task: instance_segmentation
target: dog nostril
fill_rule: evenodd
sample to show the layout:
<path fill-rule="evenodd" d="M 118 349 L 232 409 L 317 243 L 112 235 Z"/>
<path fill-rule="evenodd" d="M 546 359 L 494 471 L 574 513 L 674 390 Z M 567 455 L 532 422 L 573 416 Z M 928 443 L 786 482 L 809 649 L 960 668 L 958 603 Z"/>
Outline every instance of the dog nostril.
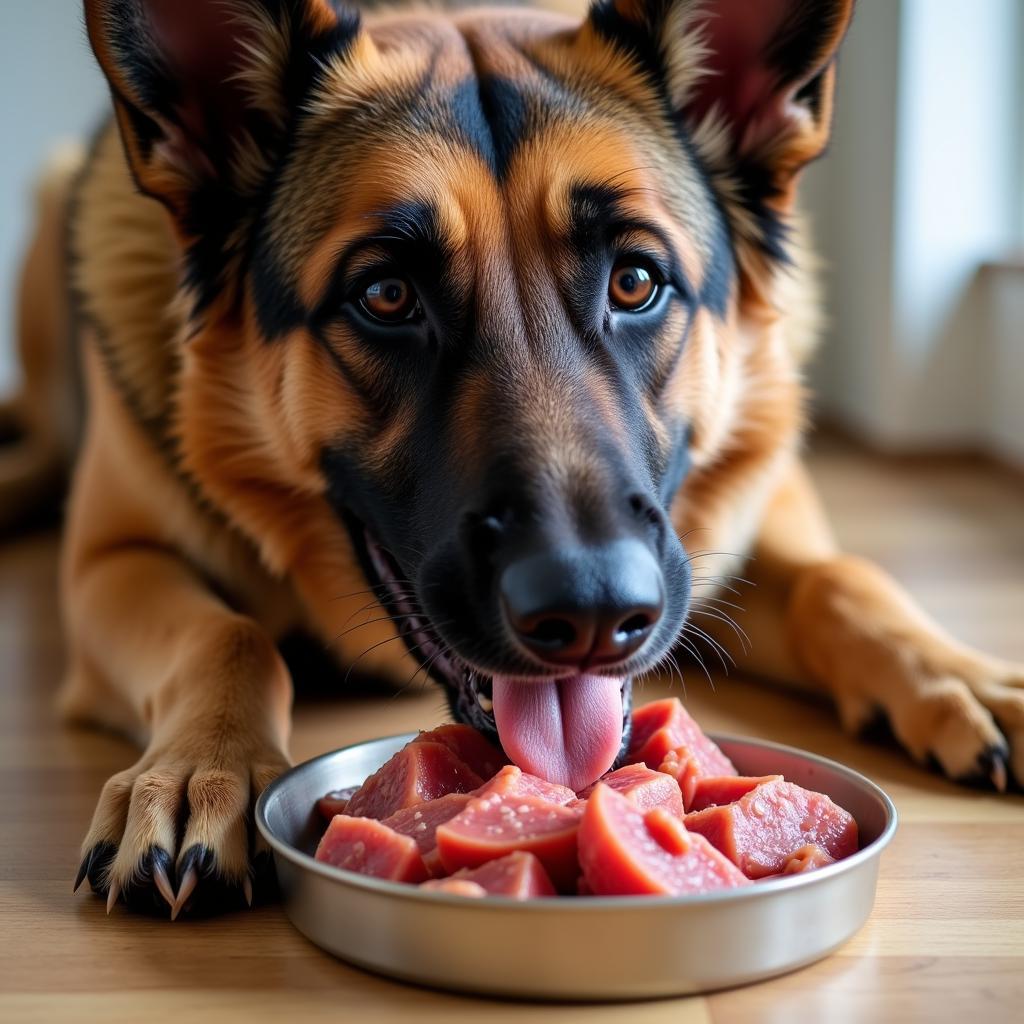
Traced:
<path fill-rule="evenodd" d="M 629 503 L 631 510 L 637 518 L 641 519 L 654 526 L 660 526 L 661 522 L 661 514 L 656 505 L 642 494 L 632 494 L 629 499 Z"/>
<path fill-rule="evenodd" d="M 550 618 L 541 621 L 524 637 L 538 645 L 556 650 L 560 650 L 569 647 L 575 642 L 577 635 L 577 630 L 569 620 L 558 618 Z"/>
<path fill-rule="evenodd" d="M 623 643 L 635 638 L 639 635 L 650 630 L 654 622 L 653 617 L 645 613 L 639 613 L 631 616 L 618 625 L 615 631 L 616 639 Z"/>

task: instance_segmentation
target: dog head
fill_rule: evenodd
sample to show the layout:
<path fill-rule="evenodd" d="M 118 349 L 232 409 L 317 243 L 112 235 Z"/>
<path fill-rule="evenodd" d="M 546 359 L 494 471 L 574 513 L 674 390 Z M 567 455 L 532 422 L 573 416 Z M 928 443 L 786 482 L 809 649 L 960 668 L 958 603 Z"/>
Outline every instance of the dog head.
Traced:
<path fill-rule="evenodd" d="M 130 168 L 139 188 L 167 207 L 182 250 L 182 289 L 191 309 L 177 416 L 185 466 L 213 502 L 256 542 L 272 570 L 290 574 L 326 633 L 334 634 L 369 597 L 386 611 L 370 631 L 349 631 L 338 642 L 350 660 L 403 634 L 413 658 L 445 686 L 457 716 L 493 733 L 522 766 L 577 788 L 608 768 L 625 741 L 631 675 L 651 668 L 670 651 L 688 611 L 691 570 L 671 515 L 688 477 L 733 453 L 752 361 L 774 342 L 771 284 L 784 257 L 784 231 L 799 170 L 826 145 L 836 53 L 853 1 L 599 0 L 582 22 L 534 11 L 398 12 L 363 22 L 353 9 L 325 0 L 86 0 L 90 39 L 109 81 Z"/>

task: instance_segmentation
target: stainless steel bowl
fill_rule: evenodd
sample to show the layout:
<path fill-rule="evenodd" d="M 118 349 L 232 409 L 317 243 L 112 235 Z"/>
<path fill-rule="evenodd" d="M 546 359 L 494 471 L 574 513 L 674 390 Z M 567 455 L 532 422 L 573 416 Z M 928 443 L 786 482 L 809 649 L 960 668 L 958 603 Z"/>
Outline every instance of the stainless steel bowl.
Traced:
<path fill-rule="evenodd" d="M 861 849 L 855 855 L 824 869 L 762 882 L 752 887 L 687 897 L 548 898 L 522 903 L 496 897 L 472 899 L 369 878 L 316 862 L 311 856 L 324 827 L 313 806 L 326 791 L 358 784 L 413 737 L 405 734 L 351 746 L 308 761 L 280 777 L 261 795 L 255 812 L 259 830 L 272 848 L 287 913 L 297 928 L 318 945 L 352 964 L 405 981 L 487 995 L 568 1000 L 620 1000 L 699 993 L 752 982 L 790 971 L 820 959 L 849 939 L 865 923 L 874 902 L 880 855 L 896 831 L 897 811 L 888 796 L 868 779 L 836 762 L 786 746 L 749 739 L 714 737 L 743 774 L 783 773 L 788 780 L 827 794 L 853 814 L 860 829 Z"/>

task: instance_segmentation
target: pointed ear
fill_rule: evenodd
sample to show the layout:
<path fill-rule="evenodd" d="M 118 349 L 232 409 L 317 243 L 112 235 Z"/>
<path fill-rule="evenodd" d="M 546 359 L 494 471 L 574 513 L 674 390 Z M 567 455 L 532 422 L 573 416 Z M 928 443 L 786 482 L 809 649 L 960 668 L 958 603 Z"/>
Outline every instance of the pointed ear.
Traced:
<path fill-rule="evenodd" d="M 109 83 L 130 168 L 141 191 L 162 201 L 180 221 L 187 221 L 191 196 L 212 185 L 243 192 L 259 188 L 260 172 L 272 163 L 275 146 L 282 140 L 289 117 L 317 72 L 318 61 L 346 50 L 359 31 L 358 14 L 332 0 L 85 0 L 86 24 L 91 45 Z"/>
<path fill-rule="evenodd" d="M 824 152 L 830 135 L 837 51 L 851 20 L 855 0 L 598 0 L 591 9 L 590 22 L 596 32 L 640 61 L 662 86 L 671 106 L 682 119 L 726 197 L 736 234 L 769 256 L 782 256 L 778 218 L 792 210 L 800 169 Z"/>

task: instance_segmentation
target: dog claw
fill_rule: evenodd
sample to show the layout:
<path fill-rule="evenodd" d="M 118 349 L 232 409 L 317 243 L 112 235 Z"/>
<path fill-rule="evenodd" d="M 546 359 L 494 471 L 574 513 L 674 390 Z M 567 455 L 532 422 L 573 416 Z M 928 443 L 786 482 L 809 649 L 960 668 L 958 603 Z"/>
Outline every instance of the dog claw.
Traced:
<path fill-rule="evenodd" d="M 983 770 L 987 769 L 987 776 L 998 793 L 1006 793 L 1008 781 L 1007 756 L 1005 751 L 997 748 L 992 748 L 984 753 L 980 761 Z"/>
<path fill-rule="evenodd" d="M 165 869 L 162 863 L 154 857 L 152 864 L 152 873 L 155 886 L 169 907 L 173 908 L 176 901 L 176 897 Z"/>
<path fill-rule="evenodd" d="M 111 880 L 106 903 L 106 914 L 109 915 L 119 896 L 121 891 L 120 884 L 115 880 Z"/>
<path fill-rule="evenodd" d="M 193 893 L 198 882 L 198 874 L 194 866 L 190 865 L 182 876 L 177 895 L 171 907 L 171 921 L 175 920 L 188 899 Z"/>
<path fill-rule="evenodd" d="M 73 888 L 73 893 L 76 893 L 88 875 L 94 850 L 90 850 L 83 859 L 76 876 Z"/>
<path fill-rule="evenodd" d="M 249 875 L 247 874 L 243 878 L 242 885 L 243 893 L 247 904 L 251 909 L 253 902 L 253 890 L 252 881 Z"/>

